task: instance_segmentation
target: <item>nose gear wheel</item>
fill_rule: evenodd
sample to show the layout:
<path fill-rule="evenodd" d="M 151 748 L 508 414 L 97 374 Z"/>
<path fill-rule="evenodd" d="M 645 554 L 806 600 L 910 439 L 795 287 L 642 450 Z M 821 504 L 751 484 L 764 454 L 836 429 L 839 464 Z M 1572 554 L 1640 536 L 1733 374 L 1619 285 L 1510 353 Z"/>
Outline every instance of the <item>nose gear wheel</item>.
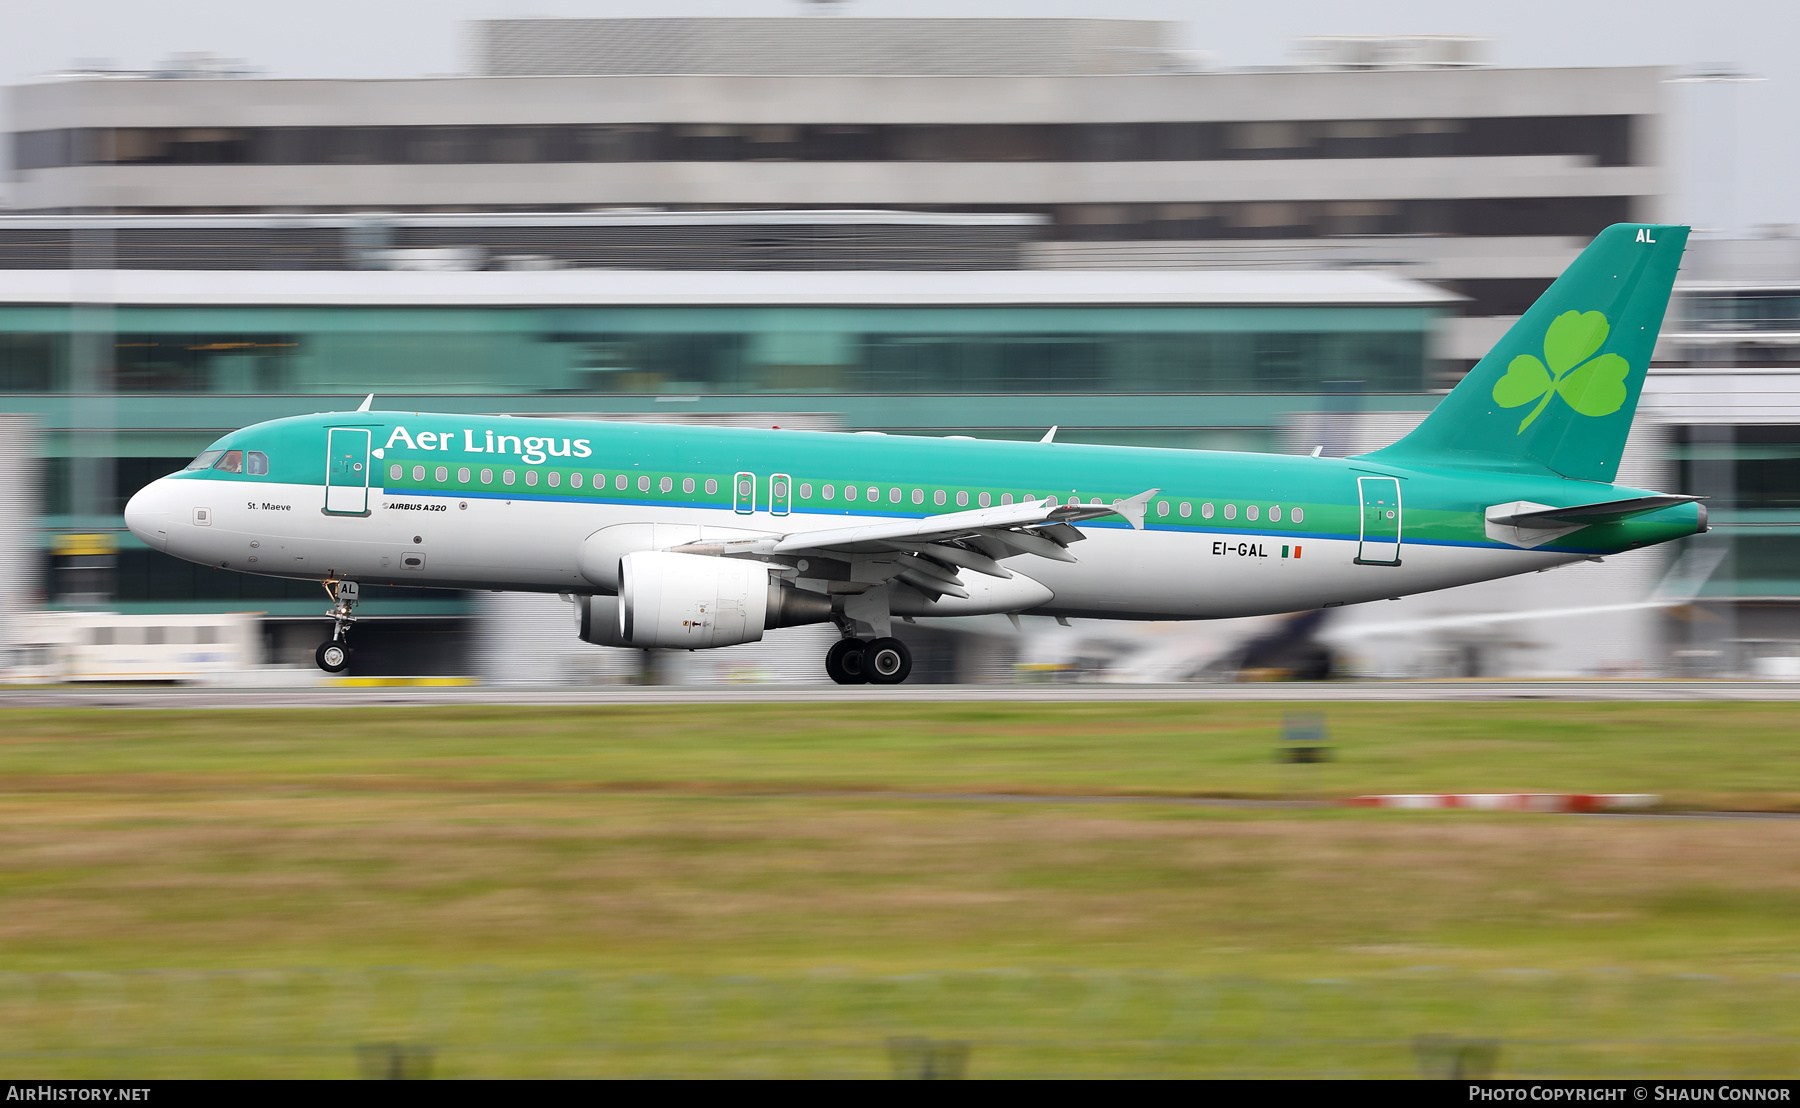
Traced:
<path fill-rule="evenodd" d="M 315 659 L 320 669 L 330 673 L 340 673 L 348 667 L 349 657 L 349 649 L 344 643 L 337 641 L 327 641 L 318 647 L 315 654 Z"/>

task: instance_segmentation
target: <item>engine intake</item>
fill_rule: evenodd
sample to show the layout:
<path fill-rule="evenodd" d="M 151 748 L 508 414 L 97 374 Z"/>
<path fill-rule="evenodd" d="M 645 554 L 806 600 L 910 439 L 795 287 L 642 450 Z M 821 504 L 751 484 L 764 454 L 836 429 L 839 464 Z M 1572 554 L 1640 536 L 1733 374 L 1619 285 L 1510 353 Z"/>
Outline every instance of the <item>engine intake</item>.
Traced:
<path fill-rule="evenodd" d="M 581 639 L 603 645 L 643 648 L 702 649 L 759 641 L 766 629 L 823 622 L 833 618 L 830 597 L 801 589 L 771 577 L 765 563 L 658 551 L 636 551 L 619 559 L 619 597 L 585 597 L 580 600 Z"/>

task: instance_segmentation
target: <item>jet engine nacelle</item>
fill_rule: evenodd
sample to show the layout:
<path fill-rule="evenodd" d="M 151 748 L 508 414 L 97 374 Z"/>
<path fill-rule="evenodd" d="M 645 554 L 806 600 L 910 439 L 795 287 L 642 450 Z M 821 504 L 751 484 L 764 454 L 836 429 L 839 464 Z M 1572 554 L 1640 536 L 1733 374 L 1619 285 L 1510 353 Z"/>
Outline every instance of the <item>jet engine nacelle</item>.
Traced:
<path fill-rule="evenodd" d="M 574 597 L 578 637 L 583 641 L 597 645 L 613 647 L 625 647 L 630 646 L 620 637 L 619 599 L 615 596 L 578 596 Z"/>
<path fill-rule="evenodd" d="M 769 533 L 708 525 L 665 523 L 629 523 L 612 525 L 594 532 L 583 541 L 577 552 L 577 568 L 588 581 L 606 591 L 616 593 L 620 586 L 618 576 L 621 557 L 637 551 L 664 550 L 696 542 L 713 542 L 729 539 L 763 537 Z"/>
<path fill-rule="evenodd" d="M 583 640 L 600 644 L 641 648 L 703 649 L 758 641 L 769 628 L 824 622 L 833 617 L 830 597 L 796 588 L 771 576 L 764 562 L 656 551 L 636 551 L 620 558 L 618 598 L 585 597 L 579 602 Z"/>

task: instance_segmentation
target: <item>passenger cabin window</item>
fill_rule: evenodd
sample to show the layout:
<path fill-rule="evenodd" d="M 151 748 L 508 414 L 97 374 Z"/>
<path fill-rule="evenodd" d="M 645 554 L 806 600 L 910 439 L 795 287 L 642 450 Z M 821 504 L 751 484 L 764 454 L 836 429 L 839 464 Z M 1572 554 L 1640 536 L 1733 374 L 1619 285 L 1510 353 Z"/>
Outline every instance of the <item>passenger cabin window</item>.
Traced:
<path fill-rule="evenodd" d="M 192 470 L 203 470 L 211 467 L 224 451 L 220 450 L 208 450 L 197 456 L 185 469 Z"/>
<path fill-rule="evenodd" d="M 269 475 L 269 461 L 266 453 L 258 451 L 250 451 L 247 455 L 247 473 L 251 475 Z"/>
<path fill-rule="evenodd" d="M 244 451 L 235 449 L 225 451 L 221 457 L 215 462 L 213 468 L 227 473 L 240 474 L 244 472 Z"/>

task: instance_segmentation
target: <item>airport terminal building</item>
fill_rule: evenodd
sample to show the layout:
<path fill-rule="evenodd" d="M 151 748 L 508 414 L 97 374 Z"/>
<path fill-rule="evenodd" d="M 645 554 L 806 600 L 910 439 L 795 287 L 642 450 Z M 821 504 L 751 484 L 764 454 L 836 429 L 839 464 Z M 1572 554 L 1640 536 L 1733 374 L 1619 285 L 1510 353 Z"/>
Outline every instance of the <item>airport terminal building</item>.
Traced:
<path fill-rule="evenodd" d="M 13 213 L 0 218 L 0 408 L 29 416 L 41 457 L 42 528 L 27 543 L 49 600 L 75 592 L 54 535 L 118 531 L 126 496 L 236 425 L 357 403 L 368 391 L 385 407 L 1035 438 L 1053 424 L 1071 441 L 1347 453 L 1389 441 L 1415 422 L 1600 229 L 1613 221 L 1663 219 L 1663 71 L 1649 69 L 1502 70 L 1442 54 L 1442 41 L 1375 63 L 1331 39 L 1286 71 L 1219 71 L 1170 46 L 1170 26 L 1130 20 L 504 20 L 475 25 L 470 76 L 392 82 L 86 74 L 12 89 Z M 532 620 L 572 643 L 562 604 L 398 591 L 370 598 L 371 663 L 398 672 L 468 672 L 532 646 L 492 644 Z M 123 535 L 111 589 L 120 610 L 265 610 L 274 657 L 311 644 L 323 598 L 314 585 L 259 581 L 155 557 Z M 1652 487 L 1715 479 L 1664 460 L 1690 456 L 1691 399 L 1652 381 L 1629 465 Z M 1494 673 L 1573 664 L 1528 644 L 1549 634 L 1461 639 L 1431 658 L 1367 650 L 1375 668 L 1412 672 L 1427 664 Z M 1637 612 L 1601 636 L 1619 672 L 1665 666 L 1661 616 Z M 1672 367 L 1736 357 L 1711 340 L 1672 341 L 1658 355 Z M 1598 566 L 1538 578 L 1538 592 L 1590 593 Z M 1648 592 L 1662 564 L 1607 576 L 1621 596 Z M 920 678 L 972 675 L 969 664 L 922 655 Z M 1757 595 L 1780 614 L 1800 588 L 1762 583 Z M 1691 663 L 1725 656 L 1677 628 Z M 1505 602 L 1556 608 L 1556 596 Z"/>
<path fill-rule="evenodd" d="M 94 73 L 12 89 L 14 206 L 19 212 L 124 214 L 805 210 L 861 209 L 1038 215 L 1044 222 L 1022 260 L 1028 267 L 1395 264 L 1471 299 L 1468 308 L 1442 330 L 1435 354 L 1452 374 L 1486 352 L 1498 319 L 1521 312 L 1599 228 L 1618 221 L 1663 219 L 1665 71 L 1656 68 L 1502 69 L 1471 64 L 1472 43 L 1426 39 L 1382 52 L 1359 40 L 1315 40 L 1292 69 L 1227 71 L 1175 48 L 1176 25 L 1145 20 L 790 19 L 497 20 L 472 24 L 468 76 L 407 80 L 137 79 Z M 555 247 L 498 246 L 490 255 L 529 253 L 584 265 Z"/>

